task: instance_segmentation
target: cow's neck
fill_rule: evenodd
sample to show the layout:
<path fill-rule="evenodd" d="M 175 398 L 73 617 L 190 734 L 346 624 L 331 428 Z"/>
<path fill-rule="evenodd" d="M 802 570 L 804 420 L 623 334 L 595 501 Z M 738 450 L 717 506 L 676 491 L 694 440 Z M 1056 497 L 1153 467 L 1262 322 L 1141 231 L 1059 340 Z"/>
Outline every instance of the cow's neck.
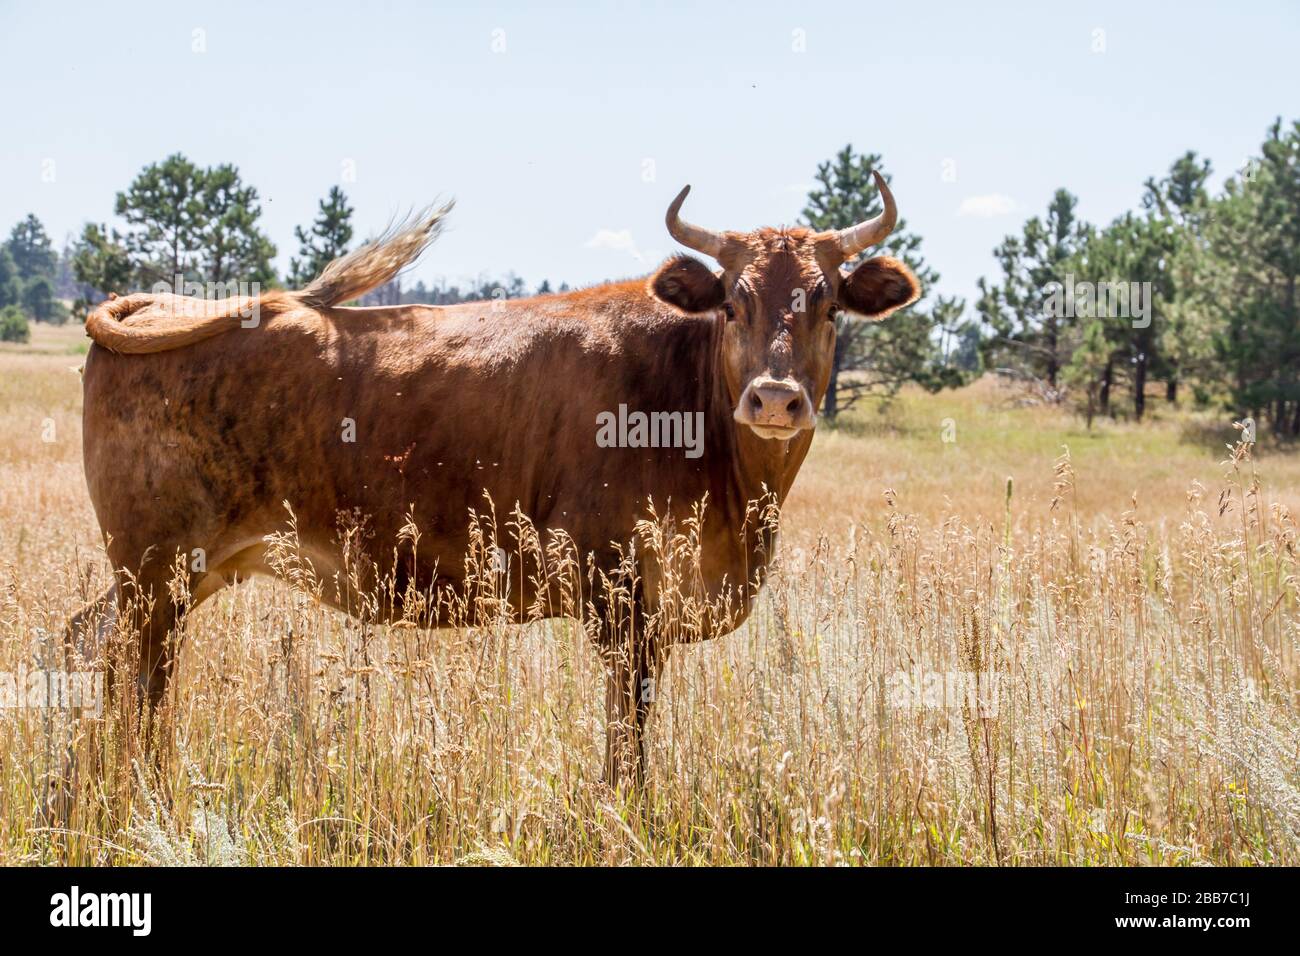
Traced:
<path fill-rule="evenodd" d="M 749 428 L 733 421 L 731 407 L 726 407 L 723 424 L 731 428 L 733 435 L 732 469 L 735 488 L 745 502 L 762 499 L 767 495 L 773 495 L 779 505 L 784 502 L 806 451 L 807 439 L 802 436 L 786 441 L 768 440 L 759 437 Z"/>

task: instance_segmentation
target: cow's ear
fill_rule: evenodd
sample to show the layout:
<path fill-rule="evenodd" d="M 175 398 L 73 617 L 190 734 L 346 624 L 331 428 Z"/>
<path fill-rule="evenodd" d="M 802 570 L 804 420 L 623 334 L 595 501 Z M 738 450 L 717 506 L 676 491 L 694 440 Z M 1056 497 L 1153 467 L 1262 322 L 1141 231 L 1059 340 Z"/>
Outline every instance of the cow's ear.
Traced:
<path fill-rule="evenodd" d="M 672 258 L 663 264 L 651 277 L 648 288 L 651 295 L 678 310 L 688 314 L 699 314 L 718 308 L 725 301 L 725 289 L 720 278 L 702 262 L 685 255 Z"/>
<path fill-rule="evenodd" d="M 838 297 L 839 304 L 845 309 L 872 319 L 882 319 L 894 311 L 912 303 L 920 297 L 921 287 L 916 277 L 904 263 L 891 257 L 875 257 L 865 261 L 843 280 Z"/>

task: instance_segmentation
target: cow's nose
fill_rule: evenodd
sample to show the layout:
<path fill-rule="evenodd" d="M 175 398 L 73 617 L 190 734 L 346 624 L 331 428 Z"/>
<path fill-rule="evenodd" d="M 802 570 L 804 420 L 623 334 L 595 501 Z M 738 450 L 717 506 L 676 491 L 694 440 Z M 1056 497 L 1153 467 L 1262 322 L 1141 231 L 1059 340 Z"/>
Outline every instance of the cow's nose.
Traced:
<path fill-rule="evenodd" d="M 746 391 L 735 416 L 737 420 L 754 427 L 781 429 L 801 429 L 813 427 L 811 403 L 804 388 L 795 381 L 767 379 L 753 382 Z"/>
<path fill-rule="evenodd" d="M 796 416 L 802 407 L 803 401 L 802 389 L 783 383 L 772 383 L 755 387 L 751 392 L 751 404 L 754 410 L 754 418 L 758 423 L 792 428 Z"/>

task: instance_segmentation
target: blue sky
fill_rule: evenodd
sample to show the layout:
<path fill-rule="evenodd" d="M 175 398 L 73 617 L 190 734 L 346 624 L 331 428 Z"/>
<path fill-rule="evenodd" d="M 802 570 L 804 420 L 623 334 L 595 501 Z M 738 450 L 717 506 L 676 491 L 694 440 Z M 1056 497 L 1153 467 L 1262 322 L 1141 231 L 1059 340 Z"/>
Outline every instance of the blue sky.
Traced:
<path fill-rule="evenodd" d="M 693 184 L 686 217 L 709 227 L 738 229 L 795 222 L 817 165 L 845 143 L 881 154 L 908 225 L 924 237 L 924 255 L 942 275 L 937 291 L 974 298 L 976 277 L 996 270 L 990 250 L 1063 185 L 1078 194 L 1083 217 L 1101 223 L 1138 203 L 1142 181 L 1190 147 L 1213 159 L 1215 186 L 1256 149 L 1273 118 L 1300 116 L 1300 3 L 894 4 L 738 3 L 590 4 L 222 3 L 142 2 L 127 12 L 102 4 L 0 2 L 0 79 L 6 92 L 0 152 L 0 229 L 35 211 L 59 243 L 89 220 L 112 221 L 113 198 L 144 165 L 179 149 L 198 163 L 234 162 L 262 194 L 264 228 L 278 247 L 281 269 L 296 250 L 292 227 L 312 219 L 318 199 L 339 182 L 352 198 L 360 236 L 380 230 L 393 215 L 443 196 L 459 200 L 452 225 L 410 280 L 517 272 L 532 286 L 544 277 L 576 284 L 643 273 L 674 248 L 662 225 L 663 209 L 682 184 Z"/>

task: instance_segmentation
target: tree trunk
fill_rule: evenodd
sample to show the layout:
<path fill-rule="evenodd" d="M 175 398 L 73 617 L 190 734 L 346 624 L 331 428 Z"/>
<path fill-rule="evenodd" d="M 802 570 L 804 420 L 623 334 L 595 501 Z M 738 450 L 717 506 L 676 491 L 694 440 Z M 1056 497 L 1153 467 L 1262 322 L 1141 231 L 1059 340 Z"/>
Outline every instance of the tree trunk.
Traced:
<path fill-rule="evenodd" d="M 837 361 L 832 366 L 828 387 L 823 404 L 823 417 L 830 422 L 835 419 L 838 409 L 837 400 L 837 394 L 839 370 Z"/>
<path fill-rule="evenodd" d="M 1046 370 L 1046 376 L 1051 389 L 1056 390 L 1059 370 L 1058 359 L 1059 330 L 1057 321 L 1053 318 L 1045 322 L 1044 326 L 1045 336 L 1047 341 L 1048 355 Z"/>
<path fill-rule="evenodd" d="M 830 422 L 835 419 L 839 409 L 838 396 L 838 382 L 847 336 L 843 330 L 837 335 L 831 371 L 827 391 L 823 403 L 823 417 Z"/>
<path fill-rule="evenodd" d="M 1103 415 L 1110 415 L 1110 397 L 1113 380 L 1113 360 L 1107 362 L 1103 375 L 1099 398 L 1100 412 Z"/>
<path fill-rule="evenodd" d="M 1147 361 L 1145 352 L 1139 352 L 1136 359 L 1134 374 L 1134 408 L 1136 420 L 1140 422 L 1143 417 L 1145 409 L 1145 390 L 1147 366 Z"/>
<path fill-rule="evenodd" d="M 1177 404 L 1178 381 L 1176 378 L 1171 377 L 1166 383 L 1166 399 L 1169 404 Z"/>

